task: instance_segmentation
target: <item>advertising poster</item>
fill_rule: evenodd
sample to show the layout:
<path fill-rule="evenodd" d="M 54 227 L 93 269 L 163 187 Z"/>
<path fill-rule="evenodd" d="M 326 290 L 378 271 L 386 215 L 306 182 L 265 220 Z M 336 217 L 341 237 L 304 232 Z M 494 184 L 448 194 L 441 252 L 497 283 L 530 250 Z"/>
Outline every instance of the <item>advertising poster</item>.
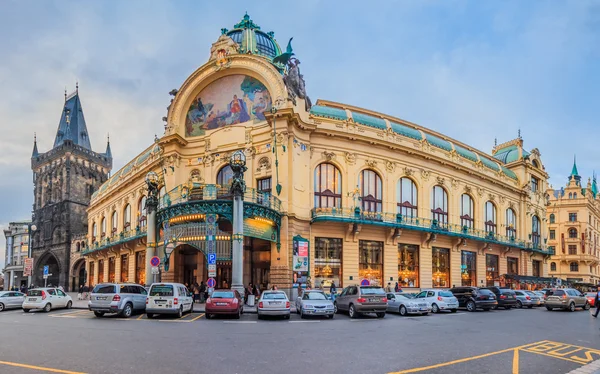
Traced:
<path fill-rule="evenodd" d="M 309 241 L 299 236 L 295 236 L 293 243 L 293 261 L 292 268 L 293 272 L 302 274 L 304 272 L 308 273 L 309 269 Z"/>

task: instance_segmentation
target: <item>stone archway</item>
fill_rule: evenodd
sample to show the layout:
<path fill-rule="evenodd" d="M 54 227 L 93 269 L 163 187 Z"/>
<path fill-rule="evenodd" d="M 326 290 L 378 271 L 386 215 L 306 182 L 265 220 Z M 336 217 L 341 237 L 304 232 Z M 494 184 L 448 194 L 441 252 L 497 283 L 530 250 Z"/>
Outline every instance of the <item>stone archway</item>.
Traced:
<path fill-rule="evenodd" d="M 61 267 L 59 262 L 55 255 L 50 252 L 47 252 L 38 259 L 35 269 L 34 285 L 38 287 L 44 286 L 44 284 L 55 286 L 59 286 L 60 279 Z M 48 270 L 49 275 L 47 281 L 45 282 L 43 275 L 44 266 L 48 266 Z"/>
<path fill-rule="evenodd" d="M 73 265 L 70 272 L 71 278 L 71 289 L 73 292 L 77 292 L 80 286 L 86 284 L 85 259 L 79 258 Z"/>

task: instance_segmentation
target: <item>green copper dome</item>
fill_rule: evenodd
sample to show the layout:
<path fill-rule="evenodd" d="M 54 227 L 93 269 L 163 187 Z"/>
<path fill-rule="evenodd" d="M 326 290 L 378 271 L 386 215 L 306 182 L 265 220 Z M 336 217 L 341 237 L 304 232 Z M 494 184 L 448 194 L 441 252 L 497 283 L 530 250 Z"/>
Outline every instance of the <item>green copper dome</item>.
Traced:
<path fill-rule="evenodd" d="M 222 29 L 222 33 L 228 36 L 240 46 L 239 52 L 254 54 L 266 57 L 271 60 L 278 55 L 281 54 L 281 50 L 277 42 L 274 38 L 274 32 L 268 32 L 266 33 L 260 30 L 260 26 L 256 25 L 250 18 L 248 14 L 246 13 L 241 21 L 235 25 L 233 30 Z"/>

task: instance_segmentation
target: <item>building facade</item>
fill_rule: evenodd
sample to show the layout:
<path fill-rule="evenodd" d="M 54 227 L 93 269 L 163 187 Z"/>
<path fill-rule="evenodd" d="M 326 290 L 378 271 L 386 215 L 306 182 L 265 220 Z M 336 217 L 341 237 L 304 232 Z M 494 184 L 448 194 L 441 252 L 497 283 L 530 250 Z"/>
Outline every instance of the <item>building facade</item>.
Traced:
<path fill-rule="evenodd" d="M 65 101 L 52 150 L 44 153 L 38 152 L 36 139 L 31 161 L 34 187 L 34 198 L 32 222 L 35 229 L 32 233 L 32 252 L 34 260 L 33 284 L 37 285 L 44 284 L 43 273 L 44 266 L 49 266 L 48 284 L 63 286 L 66 290 L 70 290 L 71 280 L 69 276 L 71 268 L 71 247 L 74 235 L 87 233 L 87 209 L 91 196 L 107 178 L 112 166 L 112 157 L 109 143 L 105 153 L 96 153 L 92 149 L 78 90 L 70 95 L 65 95 Z"/>
<path fill-rule="evenodd" d="M 247 15 L 231 30 L 224 29 L 212 47 L 209 61 L 196 70 L 175 93 L 166 118 L 166 133 L 115 174 L 93 195 L 88 214 L 88 247 L 84 253 L 89 282 L 126 281 L 151 284 L 149 258 L 153 255 L 161 257 L 161 274 L 153 279 L 191 283 L 206 281 L 208 274 L 207 254 L 213 247 L 216 254 L 216 287 L 231 285 L 236 261 L 243 263 L 243 283 L 290 290 L 304 283 L 343 286 L 360 283 L 401 285 L 413 289 L 459 285 L 516 285 L 547 276 L 548 259 L 545 191 L 548 179 L 538 150 L 525 151 L 521 137 L 494 147 L 490 155 L 432 130 L 398 118 L 349 105 L 322 100 L 312 106 L 290 44 L 283 53 L 271 33 L 264 33 Z M 231 183 L 237 183 L 229 162 L 236 151 L 243 151 L 246 164 L 242 235 L 234 230 Z M 145 179 L 149 171 L 158 174 L 158 205 L 155 211 L 149 203 Z M 236 241 L 242 243 L 242 252 L 231 251 Z"/>
<path fill-rule="evenodd" d="M 5 279 L 4 283 L 7 290 L 15 286 L 19 288 L 27 285 L 27 276 L 24 276 L 24 263 L 26 258 L 28 258 L 29 242 L 29 221 L 13 222 L 9 223 L 8 228 L 4 230 L 4 234 L 6 242 L 5 257 L 5 267 L 3 271 Z"/>
<path fill-rule="evenodd" d="M 600 283 L 600 254 L 598 250 L 598 243 L 600 212 L 600 204 L 595 176 L 583 186 L 575 162 L 567 185 L 559 190 L 549 189 L 550 204 L 547 211 L 547 215 L 549 227 L 549 236 L 548 245 L 554 249 L 555 255 L 551 258 L 549 274 L 553 277 L 572 283 L 585 283 L 596 284 Z"/>

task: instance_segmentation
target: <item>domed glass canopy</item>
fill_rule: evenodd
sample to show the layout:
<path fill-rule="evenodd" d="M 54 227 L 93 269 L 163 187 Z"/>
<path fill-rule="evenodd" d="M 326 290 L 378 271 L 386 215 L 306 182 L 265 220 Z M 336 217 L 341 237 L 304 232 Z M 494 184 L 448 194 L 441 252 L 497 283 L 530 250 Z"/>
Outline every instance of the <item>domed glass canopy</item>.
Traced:
<path fill-rule="evenodd" d="M 246 13 L 241 21 L 235 25 L 233 30 L 222 29 L 222 31 L 240 46 L 239 52 L 260 55 L 266 57 L 271 60 L 278 55 L 281 54 L 281 50 L 278 44 L 274 38 L 274 33 L 270 32 L 266 33 L 260 30 L 260 27 L 253 22 L 247 13 Z"/>

